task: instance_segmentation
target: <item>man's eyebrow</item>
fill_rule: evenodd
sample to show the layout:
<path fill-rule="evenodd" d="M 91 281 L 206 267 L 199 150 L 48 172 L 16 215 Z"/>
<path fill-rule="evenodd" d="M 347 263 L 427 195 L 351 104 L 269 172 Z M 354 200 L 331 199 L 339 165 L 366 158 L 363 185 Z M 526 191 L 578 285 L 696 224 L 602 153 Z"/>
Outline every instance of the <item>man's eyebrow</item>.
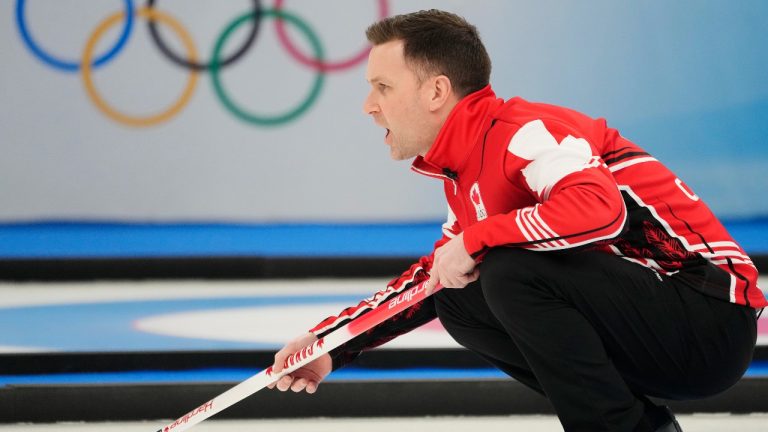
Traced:
<path fill-rule="evenodd" d="M 372 84 L 383 81 L 383 78 L 379 76 L 377 76 L 367 80 L 368 82 Z"/>

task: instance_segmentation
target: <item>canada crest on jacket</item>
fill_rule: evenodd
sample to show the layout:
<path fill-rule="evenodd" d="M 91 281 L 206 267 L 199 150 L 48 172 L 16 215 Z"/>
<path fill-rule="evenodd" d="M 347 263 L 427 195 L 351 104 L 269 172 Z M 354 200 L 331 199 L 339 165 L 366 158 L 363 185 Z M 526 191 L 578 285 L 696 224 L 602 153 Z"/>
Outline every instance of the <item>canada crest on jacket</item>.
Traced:
<path fill-rule="evenodd" d="M 476 214 L 476 220 L 479 221 L 483 220 L 487 218 L 487 212 L 484 205 L 480 191 L 478 182 L 475 182 L 470 189 L 470 198 L 475 210 Z"/>

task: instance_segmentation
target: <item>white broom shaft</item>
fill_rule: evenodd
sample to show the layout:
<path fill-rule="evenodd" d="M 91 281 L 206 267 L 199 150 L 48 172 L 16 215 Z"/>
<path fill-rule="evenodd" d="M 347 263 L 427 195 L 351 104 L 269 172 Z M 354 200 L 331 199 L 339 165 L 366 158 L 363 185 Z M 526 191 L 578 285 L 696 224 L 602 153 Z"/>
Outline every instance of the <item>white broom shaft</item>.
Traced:
<path fill-rule="evenodd" d="M 371 311 L 348 323 L 291 356 L 286 360 L 284 369 L 278 374 L 273 373 L 271 366 L 240 383 L 211 400 L 196 408 L 158 431 L 159 432 L 182 432 L 188 429 L 258 391 L 287 374 L 304 366 L 330 351 L 426 298 L 424 287 L 425 281 L 413 287 L 404 291 L 386 303 L 380 305 Z"/>

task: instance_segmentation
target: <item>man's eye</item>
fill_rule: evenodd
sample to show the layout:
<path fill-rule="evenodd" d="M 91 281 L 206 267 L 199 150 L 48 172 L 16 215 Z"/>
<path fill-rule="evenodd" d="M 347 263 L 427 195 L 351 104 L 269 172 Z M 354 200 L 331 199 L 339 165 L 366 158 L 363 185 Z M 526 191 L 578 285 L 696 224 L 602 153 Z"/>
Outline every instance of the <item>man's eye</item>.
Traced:
<path fill-rule="evenodd" d="M 379 84 L 378 87 L 381 92 L 383 92 L 387 87 L 387 86 L 383 84 Z"/>

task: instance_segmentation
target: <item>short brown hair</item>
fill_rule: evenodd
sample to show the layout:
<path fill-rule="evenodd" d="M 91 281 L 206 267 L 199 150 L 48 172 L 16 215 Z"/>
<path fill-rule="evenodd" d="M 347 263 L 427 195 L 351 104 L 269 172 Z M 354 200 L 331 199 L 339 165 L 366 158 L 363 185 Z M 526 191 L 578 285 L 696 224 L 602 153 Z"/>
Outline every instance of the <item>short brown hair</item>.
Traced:
<path fill-rule="evenodd" d="M 461 97 L 485 87 L 490 81 L 491 61 L 475 27 L 458 15 L 440 10 L 432 9 L 407 14 L 391 16 L 373 24 L 366 30 L 366 36 L 372 44 L 377 45 L 401 39 L 404 44 L 404 55 L 406 63 L 413 67 L 421 81 L 429 76 L 441 74 L 449 78 L 456 93 Z"/>

